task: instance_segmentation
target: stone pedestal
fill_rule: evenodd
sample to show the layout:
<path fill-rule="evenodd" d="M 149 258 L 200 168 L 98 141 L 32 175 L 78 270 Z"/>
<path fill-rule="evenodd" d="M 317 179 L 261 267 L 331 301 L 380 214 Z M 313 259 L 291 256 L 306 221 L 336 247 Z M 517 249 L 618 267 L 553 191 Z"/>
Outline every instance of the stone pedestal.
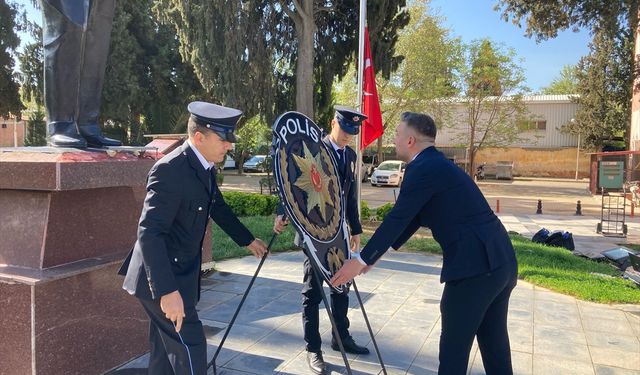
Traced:
<path fill-rule="evenodd" d="M 0 342 L 0 374 L 100 374 L 148 350 L 147 333 L 148 327 L 147 318 L 139 303 L 121 288 L 122 278 L 115 274 L 122 260 L 135 242 L 137 225 L 145 193 L 146 176 L 159 154 L 124 148 L 107 151 L 82 151 L 74 149 L 25 148 L 0 150 L 0 324 L 3 332 Z"/>

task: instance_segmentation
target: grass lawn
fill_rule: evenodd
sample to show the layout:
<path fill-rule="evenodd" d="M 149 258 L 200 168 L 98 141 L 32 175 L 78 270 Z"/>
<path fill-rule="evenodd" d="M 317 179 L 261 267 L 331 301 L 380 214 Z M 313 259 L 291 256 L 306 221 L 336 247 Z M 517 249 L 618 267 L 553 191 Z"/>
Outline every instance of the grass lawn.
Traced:
<path fill-rule="evenodd" d="M 240 247 L 214 223 L 213 226 L 213 259 L 216 261 L 249 255 L 252 254 L 244 247 Z M 268 245 L 273 233 L 273 223 L 276 215 L 264 216 L 241 217 L 240 220 L 256 237 L 261 239 Z M 293 241 L 295 233 L 290 224 L 283 233 L 277 236 L 270 251 L 275 252 L 290 251 L 293 247 Z"/>
<path fill-rule="evenodd" d="M 566 294 L 584 300 L 605 303 L 640 303 L 640 289 L 633 283 L 620 277 L 620 272 L 607 263 L 600 263 L 572 255 L 569 251 L 534 243 L 521 236 L 511 236 L 519 263 L 519 278 L 540 286 Z"/>
<path fill-rule="evenodd" d="M 640 245 L 638 244 L 620 244 L 620 246 L 623 246 L 636 251 L 640 252 Z"/>
<path fill-rule="evenodd" d="M 630 281 L 622 279 L 619 272 L 607 263 L 599 263 L 573 255 L 567 250 L 537 244 L 519 235 L 512 235 L 511 237 L 519 264 L 519 278 L 543 287 L 584 300 L 603 303 L 640 303 L 640 289 Z M 250 254 L 247 250 L 238 246 L 216 226 L 214 226 L 214 246 L 213 255 L 215 261 Z M 274 216 L 267 217 L 249 217 L 240 219 L 256 236 L 267 242 L 271 239 Z M 424 252 L 435 254 L 443 254 L 436 241 L 428 237 L 414 237 L 401 248 L 402 251 Z M 286 251 L 292 249 L 294 232 L 290 225 L 285 232 L 277 237 L 271 249 L 275 252 Z M 363 246 L 367 242 L 369 235 L 364 234 L 362 240 Z"/>

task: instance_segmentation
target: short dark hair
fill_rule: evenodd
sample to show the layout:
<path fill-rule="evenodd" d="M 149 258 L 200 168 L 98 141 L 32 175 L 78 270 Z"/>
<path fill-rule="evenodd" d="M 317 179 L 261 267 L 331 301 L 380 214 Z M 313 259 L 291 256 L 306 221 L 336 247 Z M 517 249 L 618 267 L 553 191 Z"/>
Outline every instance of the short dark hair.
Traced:
<path fill-rule="evenodd" d="M 213 132 L 208 128 L 207 127 L 202 125 L 196 120 L 192 117 L 189 117 L 187 129 L 189 137 L 190 136 L 194 136 L 196 132 L 199 132 L 205 135 L 207 135 Z"/>
<path fill-rule="evenodd" d="M 436 125 L 433 119 L 428 115 L 419 113 L 411 112 L 405 112 L 401 114 L 401 121 L 405 122 L 407 126 L 413 129 L 423 136 L 433 138 L 435 141 L 437 130 Z"/>

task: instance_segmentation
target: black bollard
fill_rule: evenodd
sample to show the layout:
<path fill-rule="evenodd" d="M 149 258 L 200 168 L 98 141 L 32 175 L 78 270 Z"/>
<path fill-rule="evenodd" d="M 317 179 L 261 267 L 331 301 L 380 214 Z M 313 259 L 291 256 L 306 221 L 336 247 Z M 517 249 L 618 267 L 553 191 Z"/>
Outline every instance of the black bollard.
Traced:
<path fill-rule="evenodd" d="M 542 214 L 542 202 L 539 198 L 537 205 L 537 209 L 536 214 Z"/>
<path fill-rule="evenodd" d="M 579 199 L 577 202 L 575 215 L 578 216 L 582 216 L 581 206 L 581 202 Z"/>

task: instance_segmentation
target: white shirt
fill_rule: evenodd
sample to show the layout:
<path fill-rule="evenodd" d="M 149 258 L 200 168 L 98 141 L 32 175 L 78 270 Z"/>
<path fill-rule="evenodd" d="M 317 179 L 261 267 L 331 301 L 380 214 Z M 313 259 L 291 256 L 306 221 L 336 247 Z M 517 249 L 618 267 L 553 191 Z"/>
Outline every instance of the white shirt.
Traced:
<path fill-rule="evenodd" d="M 215 163 L 211 163 L 207 161 L 204 157 L 199 151 L 192 143 L 188 138 L 187 143 L 189 146 L 194 152 L 198 159 L 201 163 L 204 169 L 208 171 L 213 167 Z"/>

